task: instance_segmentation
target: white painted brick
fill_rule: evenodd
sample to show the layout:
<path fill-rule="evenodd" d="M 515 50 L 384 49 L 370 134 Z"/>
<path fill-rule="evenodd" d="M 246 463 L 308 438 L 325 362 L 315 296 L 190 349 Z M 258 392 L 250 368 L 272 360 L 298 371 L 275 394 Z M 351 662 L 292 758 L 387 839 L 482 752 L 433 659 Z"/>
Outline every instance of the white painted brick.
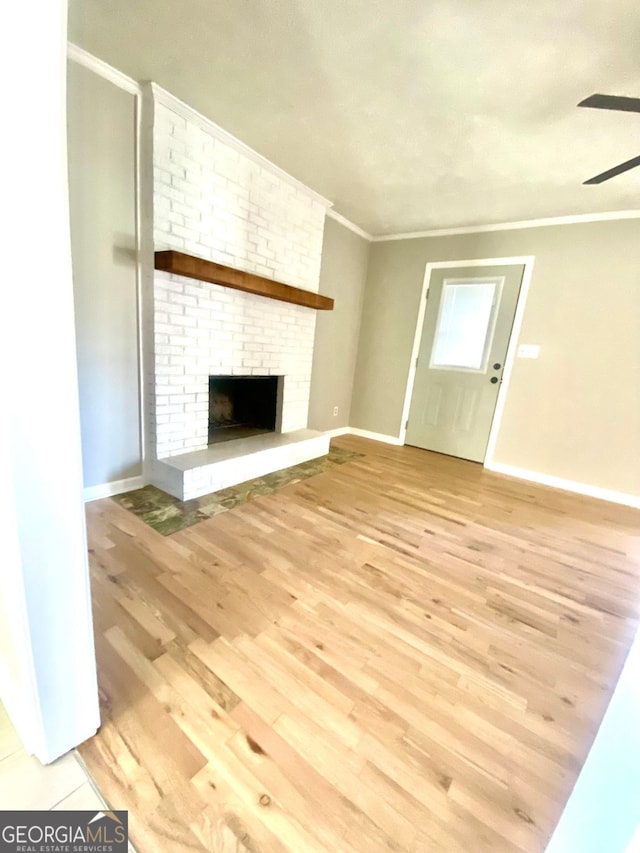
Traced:
<path fill-rule="evenodd" d="M 165 301 L 161 299 L 156 299 L 155 306 L 157 312 L 155 316 L 156 322 L 156 327 L 157 329 L 159 324 L 165 321 L 160 319 L 160 317 L 164 318 L 166 315 L 167 319 L 171 314 L 171 324 L 167 323 L 167 325 L 174 325 L 176 322 L 176 317 L 184 311 L 183 305 L 175 305 L 168 301 Z"/>
<path fill-rule="evenodd" d="M 206 319 L 212 315 L 207 309 L 203 308 L 191 309 L 191 311 L 202 311 L 202 315 L 198 315 L 198 326 L 204 329 L 217 332 L 216 337 L 217 341 L 224 340 L 225 338 L 230 338 L 230 334 L 225 334 L 222 330 L 222 321 L 217 319 Z"/>
<path fill-rule="evenodd" d="M 157 103 L 154 133 L 154 237 L 157 248 L 174 248 L 317 292 L 325 208 L 281 177 Z M 315 319 L 312 311 L 224 288 L 156 272 L 155 344 L 156 400 L 151 402 L 160 457 L 207 445 L 208 373 L 285 375 L 283 430 L 297 429 L 306 426 Z"/>
<path fill-rule="evenodd" d="M 170 173 L 170 183 L 173 188 L 183 193 L 185 197 L 191 197 L 200 198 L 201 187 L 178 175 Z"/>
<path fill-rule="evenodd" d="M 155 165 L 153 171 L 154 177 L 154 181 L 156 185 L 156 196 L 162 196 L 162 192 L 158 186 L 164 184 L 171 185 L 171 179 L 172 177 L 171 172 L 159 165 Z"/>
<path fill-rule="evenodd" d="M 164 404 L 162 407 L 162 413 L 165 414 L 181 413 L 184 411 L 182 406 L 179 404 Z"/>
<path fill-rule="evenodd" d="M 197 306 L 197 297 L 179 292 L 171 292 L 169 295 L 169 300 L 171 304 L 175 305 L 179 313 L 185 312 L 181 306 L 190 306 L 194 307 Z"/>
<path fill-rule="evenodd" d="M 166 335 L 170 338 L 174 335 L 180 335 L 182 330 L 180 326 L 175 323 L 171 323 L 155 322 L 155 328 L 156 334 Z M 177 314 L 175 318 L 177 320 Z"/>

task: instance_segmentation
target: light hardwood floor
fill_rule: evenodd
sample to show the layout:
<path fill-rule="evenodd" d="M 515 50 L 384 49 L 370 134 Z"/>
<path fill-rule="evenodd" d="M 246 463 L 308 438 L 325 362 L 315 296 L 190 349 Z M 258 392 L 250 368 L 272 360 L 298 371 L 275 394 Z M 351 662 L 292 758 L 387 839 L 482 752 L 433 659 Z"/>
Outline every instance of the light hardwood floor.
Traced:
<path fill-rule="evenodd" d="M 97 652 L 103 723 L 100 733 L 81 747 L 81 754 L 111 807 L 129 809 L 131 839 L 141 853 L 192 851 L 337 851 L 524 851 L 542 853 L 597 731 L 639 620 L 640 512 L 491 474 L 478 465 L 406 447 L 391 447 L 347 436 L 337 442 L 366 456 L 164 538 L 109 499 L 89 504 L 88 513 Z"/>

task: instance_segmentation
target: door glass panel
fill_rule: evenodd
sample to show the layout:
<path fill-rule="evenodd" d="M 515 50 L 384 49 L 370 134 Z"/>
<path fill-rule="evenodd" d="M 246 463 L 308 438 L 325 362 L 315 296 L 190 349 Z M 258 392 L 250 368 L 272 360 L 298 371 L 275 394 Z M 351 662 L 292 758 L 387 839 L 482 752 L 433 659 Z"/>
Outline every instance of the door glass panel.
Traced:
<path fill-rule="evenodd" d="M 502 279 L 485 280 L 444 280 L 438 318 L 430 362 L 432 367 L 474 370 L 484 370 L 493 332 L 500 288 Z"/>

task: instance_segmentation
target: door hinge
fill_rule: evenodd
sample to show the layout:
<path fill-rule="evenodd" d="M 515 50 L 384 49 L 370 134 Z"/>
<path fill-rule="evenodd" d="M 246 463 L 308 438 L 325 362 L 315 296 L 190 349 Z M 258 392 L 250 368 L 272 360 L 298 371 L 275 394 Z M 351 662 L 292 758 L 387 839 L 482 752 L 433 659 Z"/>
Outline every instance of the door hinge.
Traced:
<path fill-rule="evenodd" d="M 409 429 L 408 428 L 409 421 L 407 420 L 405 423 L 405 430 Z"/>
<path fill-rule="evenodd" d="M 427 300 L 429 299 L 429 295 L 430 291 L 428 288 L 425 294 L 425 300 Z"/>
<path fill-rule="evenodd" d="M 419 358 L 416 358 L 415 363 L 416 368 L 418 366 Z"/>

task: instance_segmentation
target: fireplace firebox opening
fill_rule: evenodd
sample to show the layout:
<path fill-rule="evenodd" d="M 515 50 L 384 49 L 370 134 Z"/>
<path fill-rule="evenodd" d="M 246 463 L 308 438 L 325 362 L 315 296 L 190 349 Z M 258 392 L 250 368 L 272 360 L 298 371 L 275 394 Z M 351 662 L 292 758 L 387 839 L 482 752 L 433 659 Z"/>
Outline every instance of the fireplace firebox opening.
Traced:
<path fill-rule="evenodd" d="M 231 440 L 279 430 L 281 425 L 282 376 L 209 376 L 209 444 Z"/>

